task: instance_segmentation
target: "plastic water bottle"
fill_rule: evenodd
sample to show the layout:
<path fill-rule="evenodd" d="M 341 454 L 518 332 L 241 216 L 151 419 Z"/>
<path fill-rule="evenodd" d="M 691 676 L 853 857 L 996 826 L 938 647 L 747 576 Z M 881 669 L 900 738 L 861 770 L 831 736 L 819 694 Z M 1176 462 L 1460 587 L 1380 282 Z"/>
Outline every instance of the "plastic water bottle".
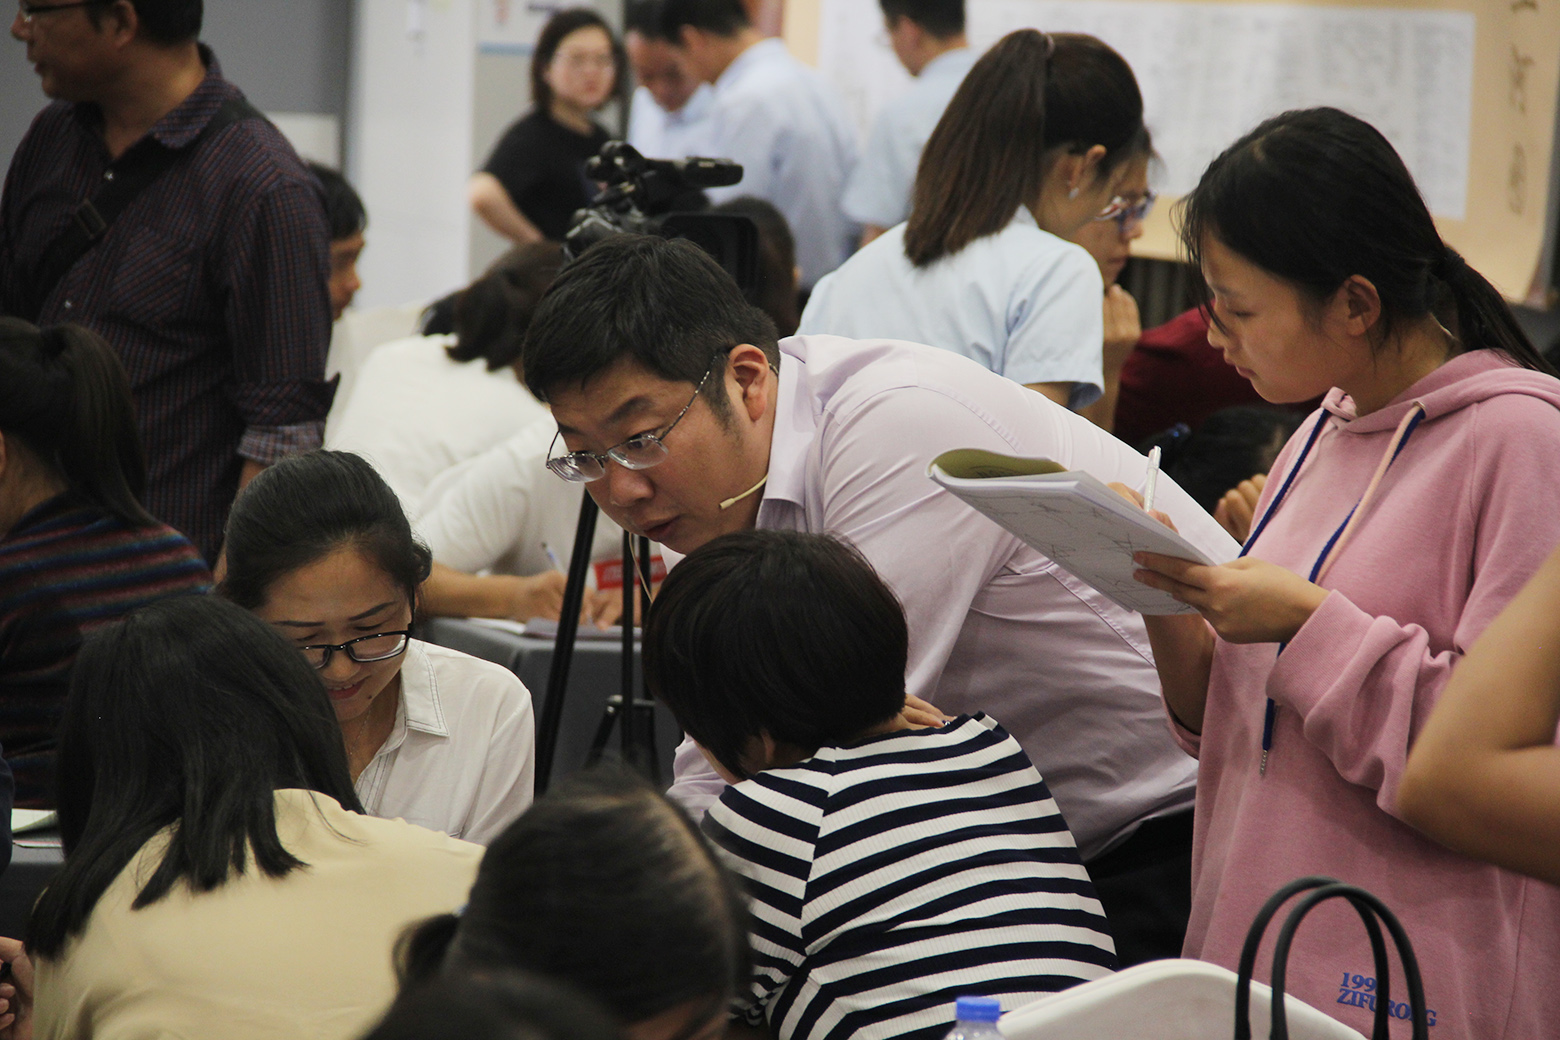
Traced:
<path fill-rule="evenodd" d="M 959 997 L 956 1001 L 956 1021 L 952 1029 L 946 1036 L 946 1040 L 1004 1040 L 996 1025 L 1002 1013 L 1000 1000 L 988 997 Z"/>

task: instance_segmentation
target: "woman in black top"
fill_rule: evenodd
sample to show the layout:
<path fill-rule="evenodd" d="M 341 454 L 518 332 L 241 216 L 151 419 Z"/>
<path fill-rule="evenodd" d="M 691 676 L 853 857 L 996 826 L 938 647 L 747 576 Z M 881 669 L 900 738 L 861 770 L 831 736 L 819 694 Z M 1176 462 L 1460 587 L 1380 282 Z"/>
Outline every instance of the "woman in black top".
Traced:
<path fill-rule="evenodd" d="M 584 173 L 584 161 L 598 152 L 610 134 L 591 117 L 626 83 L 626 59 L 621 46 L 598 14 L 586 8 L 561 10 L 550 19 L 539 36 L 530 68 L 534 110 L 510 126 L 500 139 L 483 168 L 471 178 L 468 191 L 472 207 L 489 227 L 517 244 L 564 237 L 574 211 L 588 204 L 596 189 Z"/>

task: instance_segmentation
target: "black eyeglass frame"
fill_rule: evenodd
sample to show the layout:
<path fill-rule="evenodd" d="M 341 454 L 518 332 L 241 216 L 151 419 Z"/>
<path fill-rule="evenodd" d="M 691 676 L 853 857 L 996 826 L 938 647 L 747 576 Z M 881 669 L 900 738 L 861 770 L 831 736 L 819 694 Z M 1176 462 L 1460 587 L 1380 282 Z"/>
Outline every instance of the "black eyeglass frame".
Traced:
<path fill-rule="evenodd" d="M 324 651 L 320 663 L 312 665 L 315 669 L 321 671 L 328 667 L 335 652 L 339 651 L 345 654 L 353 662 L 361 664 L 375 663 L 393 658 L 404 654 L 408 646 L 414 630 L 410 626 L 406 629 L 368 634 L 340 644 L 322 644 L 299 646 L 299 652 Z M 382 639 L 389 636 L 401 636 L 401 643 L 397 649 L 388 653 L 372 657 L 359 657 L 353 648 L 355 644 L 376 639 Z"/>
<path fill-rule="evenodd" d="M 96 6 L 106 6 L 112 4 L 116 0 L 75 0 L 65 3 L 43 4 L 32 3 L 27 0 L 18 0 L 19 12 L 24 24 L 30 24 L 36 15 L 58 11 Z"/>
<path fill-rule="evenodd" d="M 628 469 L 638 471 L 652 468 L 665 460 L 670 453 L 663 441 L 693 406 L 720 360 L 728 355 L 726 350 L 717 351 L 688 402 L 673 420 L 659 432 L 649 431 L 633 435 L 601 453 L 582 450 L 546 459 L 546 467 L 556 476 L 571 483 L 590 483 L 605 477 L 607 461 L 612 461 Z M 632 459 L 624 454 L 623 448 L 633 442 L 639 447 L 653 446 L 661 451 L 654 461 L 644 462 Z M 584 476 L 580 463 L 590 463 L 601 470 L 594 476 Z M 549 457 L 561 434 L 559 430 L 548 449 Z"/>

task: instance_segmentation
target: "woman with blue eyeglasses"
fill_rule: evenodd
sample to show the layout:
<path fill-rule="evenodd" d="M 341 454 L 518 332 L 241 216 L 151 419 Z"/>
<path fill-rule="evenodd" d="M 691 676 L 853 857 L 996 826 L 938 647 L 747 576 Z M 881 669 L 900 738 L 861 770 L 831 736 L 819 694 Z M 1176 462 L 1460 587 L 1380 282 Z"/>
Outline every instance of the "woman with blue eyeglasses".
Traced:
<path fill-rule="evenodd" d="M 484 845 L 531 804 L 534 781 L 534 722 L 530 693 L 508 669 L 411 637 L 419 589 L 430 570 L 430 552 L 415 537 L 394 493 L 366 460 L 349 452 L 317 451 L 285 459 L 257 476 L 237 497 L 228 520 L 219 593 L 264 619 L 292 640 L 323 680 L 340 724 L 352 778 L 360 801 L 371 815 L 400 819 Z"/>
<path fill-rule="evenodd" d="M 1142 119 L 1142 98 L 1132 71 L 1119 54 L 1093 36 L 1020 30 L 1001 39 L 968 73 L 925 147 L 918 171 L 909 220 L 869 244 L 816 286 L 801 319 L 799 333 L 910 340 L 952 350 L 1076 410 L 1097 401 L 1107 383 L 1103 360 L 1102 279 L 1094 258 L 1070 239 L 1093 221 L 1140 221 L 1150 203 L 1145 171 L 1151 143 Z"/>

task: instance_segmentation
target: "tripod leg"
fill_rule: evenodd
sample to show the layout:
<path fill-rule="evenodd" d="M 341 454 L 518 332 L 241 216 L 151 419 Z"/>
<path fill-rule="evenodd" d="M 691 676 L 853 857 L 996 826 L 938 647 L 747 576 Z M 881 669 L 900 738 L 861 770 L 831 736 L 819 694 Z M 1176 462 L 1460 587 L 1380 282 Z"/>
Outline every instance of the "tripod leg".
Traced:
<path fill-rule="evenodd" d="M 545 695 L 536 733 L 536 794 L 545 792 L 552 772 L 572 657 L 597 519 L 597 507 L 589 494 L 583 494 L 581 507 Z"/>

